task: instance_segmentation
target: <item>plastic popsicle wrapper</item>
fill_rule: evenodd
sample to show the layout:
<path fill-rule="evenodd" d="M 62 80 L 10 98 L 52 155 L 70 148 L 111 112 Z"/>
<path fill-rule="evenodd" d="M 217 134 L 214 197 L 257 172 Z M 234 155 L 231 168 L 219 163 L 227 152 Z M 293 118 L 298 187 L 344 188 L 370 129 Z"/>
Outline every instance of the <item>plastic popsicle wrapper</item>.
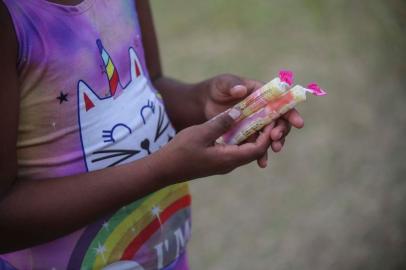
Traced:
<path fill-rule="evenodd" d="M 261 130 L 262 128 L 278 118 L 285 113 L 292 109 L 298 104 L 306 100 L 306 93 L 309 92 L 317 96 L 321 96 L 326 94 L 316 83 L 310 83 L 307 88 L 298 85 L 281 95 L 278 99 L 268 102 L 266 106 L 235 124 L 230 130 L 217 140 L 218 143 L 229 144 L 239 144 L 248 138 L 256 132 Z"/>
<path fill-rule="evenodd" d="M 293 72 L 286 70 L 285 72 L 284 70 L 279 72 L 279 77 L 275 78 L 252 93 L 246 98 L 242 101 L 232 107 L 240 112 L 240 116 L 235 121 L 240 121 L 250 115 L 257 111 L 263 107 L 269 102 L 276 99 L 289 89 L 293 83 Z"/>

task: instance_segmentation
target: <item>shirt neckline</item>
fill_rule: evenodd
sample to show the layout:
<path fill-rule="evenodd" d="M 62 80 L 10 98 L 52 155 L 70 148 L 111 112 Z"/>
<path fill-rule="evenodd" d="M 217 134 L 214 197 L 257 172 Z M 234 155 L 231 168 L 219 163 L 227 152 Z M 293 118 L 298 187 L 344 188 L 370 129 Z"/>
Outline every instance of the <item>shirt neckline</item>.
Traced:
<path fill-rule="evenodd" d="M 65 13 L 65 14 L 74 15 L 83 13 L 91 7 L 93 3 L 93 0 L 83 0 L 79 3 L 75 5 L 71 5 L 61 4 L 53 2 L 46 0 L 36 0 L 39 2 L 48 7 L 55 8 L 59 11 Z"/>

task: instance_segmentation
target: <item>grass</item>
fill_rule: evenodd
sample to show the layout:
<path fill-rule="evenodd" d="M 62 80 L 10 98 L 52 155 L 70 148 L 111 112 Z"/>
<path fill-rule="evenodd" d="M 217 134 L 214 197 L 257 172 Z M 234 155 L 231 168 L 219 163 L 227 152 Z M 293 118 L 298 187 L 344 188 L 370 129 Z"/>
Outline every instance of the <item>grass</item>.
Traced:
<path fill-rule="evenodd" d="M 235 73 L 266 81 L 274 77 L 279 69 L 288 68 L 296 72 L 298 82 L 318 81 L 330 94 L 324 98 L 313 98 L 299 107 L 306 121 L 306 126 L 303 130 L 291 132 L 283 153 L 271 155 L 269 168 L 261 170 L 254 165 L 245 166 L 226 176 L 204 179 L 191 183 L 194 200 L 193 236 L 190 245 L 191 269 L 372 269 L 400 269 L 406 267 L 406 215 L 403 210 L 406 205 L 406 147 L 405 76 L 406 72 L 405 57 L 406 40 L 405 5 L 403 1 L 361 1 L 339 0 L 274 1 L 256 0 L 156 1 L 152 3 L 159 36 L 164 68 L 167 74 L 191 82 L 201 80 L 219 73 Z"/>

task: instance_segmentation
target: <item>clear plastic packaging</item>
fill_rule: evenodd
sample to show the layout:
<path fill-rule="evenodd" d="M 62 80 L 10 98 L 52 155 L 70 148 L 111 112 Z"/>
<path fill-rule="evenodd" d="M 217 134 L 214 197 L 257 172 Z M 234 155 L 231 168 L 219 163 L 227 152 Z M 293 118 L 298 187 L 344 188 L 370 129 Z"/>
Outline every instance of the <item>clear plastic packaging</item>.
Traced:
<path fill-rule="evenodd" d="M 237 121 L 233 127 L 230 130 L 217 140 L 218 143 L 229 144 L 239 144 L 244 141 L 252 135 L 293 108 L 298 104 L 306 100 L 306 93 L 311 93 L 317 96 L 321 96 L 327 94 L 316 84 L 311 82 L 306 89 L 299 85 L 294 86 L 294 87 L 268 102 L 258 110 L 248 116 L 243 117 L 242 120 Z"/>

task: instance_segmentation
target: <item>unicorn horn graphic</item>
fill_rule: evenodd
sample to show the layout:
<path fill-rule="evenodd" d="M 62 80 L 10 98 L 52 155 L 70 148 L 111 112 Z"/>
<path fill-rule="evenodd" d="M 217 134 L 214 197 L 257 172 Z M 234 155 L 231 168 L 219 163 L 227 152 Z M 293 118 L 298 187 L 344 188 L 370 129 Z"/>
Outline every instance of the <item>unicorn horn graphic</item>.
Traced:
<path fill-rule="evenodd" d="M 96 42 L 103 61 L 104 65 L 108 78 L 110 90 L 111 95 L 114 96 L 117 91 L 119 84 L 121 88 L 119 76 L 116 68 L 110 56 L 104 48 L 100 39 L 99 38 Z"/>

